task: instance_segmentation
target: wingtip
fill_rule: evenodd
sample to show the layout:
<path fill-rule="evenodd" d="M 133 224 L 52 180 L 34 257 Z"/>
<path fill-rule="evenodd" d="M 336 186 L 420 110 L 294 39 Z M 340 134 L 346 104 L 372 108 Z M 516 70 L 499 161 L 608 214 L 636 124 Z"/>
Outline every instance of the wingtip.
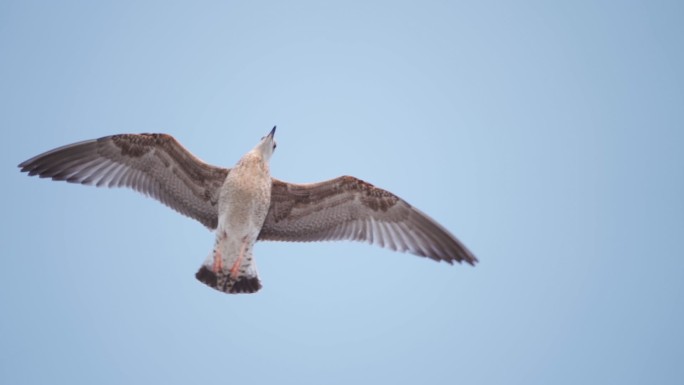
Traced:
<path fill-rule="evenodd" d="M 476 266 L 476 264 L 480 262 L 479 261 L 470 251 L 466 249 L 462 255 L 460 255 L 453 259 L 453 261 L 457 261 L 460 264 L 464 262 L 472 266 Z"/>
<path fill-rule="evenodd" d="M 20 172 L 28 172 L 29 170 L 28 165 L 29 167 L 31 159 L 27 160 L 26 160 L 18 164 L 17 166 L 20 170 Z"/>

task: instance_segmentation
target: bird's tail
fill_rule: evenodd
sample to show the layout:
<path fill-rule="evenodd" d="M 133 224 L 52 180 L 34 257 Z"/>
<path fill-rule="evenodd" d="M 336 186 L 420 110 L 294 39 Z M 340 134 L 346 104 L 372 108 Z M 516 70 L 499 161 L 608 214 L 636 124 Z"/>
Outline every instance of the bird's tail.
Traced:
<path fill-rule="evenodd" d="M 223 239 L 218 239 L 217 244 L 212 253 L 210 253 L 196 274 L 196 278 L 207 285 L 221 292 L 234 294 L 243 293 L 254 293 L 261 289 L 262 286 L 258 277 L 251 250 L 248 250 L 244 247 L 235 253 L 230 252 L 230 248 L 224 248 Z"/>
<path fill-rule="evenodd" d="M 251 276 L 246 274 L 233 277 L 230 272 L 226 272 L 222 270 L 216 271 L 211 267 L 204 265 L 203 264 L 196 274 L 196 278 L 203 283 L 219 291 L 232 294 L 247 293 L 254 293 L 261 289 L 262 286 L 259 279 L 256 275 Z"/>

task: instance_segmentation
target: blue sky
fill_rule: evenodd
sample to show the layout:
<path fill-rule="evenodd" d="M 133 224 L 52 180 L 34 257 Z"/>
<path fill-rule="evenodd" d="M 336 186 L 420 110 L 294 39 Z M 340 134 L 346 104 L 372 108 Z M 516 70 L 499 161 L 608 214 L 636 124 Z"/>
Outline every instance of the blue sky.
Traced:
<path fill-rule="evenodd" d="M 68 2 L 2 1 L 0 5 L 0 124 L 6 137 L 0 157 L 4 189 L 0 270 L 0 382 L 9 384 L 246 383 L 347 384 L 351 383 L 514 384 L 680 384 L 684 379 L 684 252 L 684 72 L 682 3 L 677 1 L 473 2 Z M 196 282 L 193 275 L 213 246 L 213 235 L 201 225 L 131 191 L 99 189 L 29 178 L 17 171 L 16 164 L 45 150 L 76 141 L 125 132 L 167 132 L 177 137 L 186 147 L 208 163 L 230 167 L 276 123 L 278 146 L 270 167 L 275 177 L 294 182 L 320 181 L 348 173 L 396 193 L 449 228 L 481 259 L 477 266 L 452 266 L 357 243 L 257 244 L 255 253 L 264 288 L 254 296 L 227 296 Z"/>

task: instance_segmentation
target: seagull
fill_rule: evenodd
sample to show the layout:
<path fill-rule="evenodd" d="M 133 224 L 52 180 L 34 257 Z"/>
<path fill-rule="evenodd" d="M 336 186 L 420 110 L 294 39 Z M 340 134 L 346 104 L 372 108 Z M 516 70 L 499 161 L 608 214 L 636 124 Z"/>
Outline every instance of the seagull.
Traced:
<path fill-rule="evenodd" d="M 255 293 L 261 289 L 252 250 L 256 241 L 306 242 L 336 240 L 363 241 L 391 249 L 449 263 L 465 261 L 473 266 L 478 260 L 457 238 L 427 215 L 392 193 L 352 176 L 343 176 L 322 182 L 306 184 L 289 183 L 270 177 L 269 163 L 276 146 L 275 127 L 265 136 L 230 169 L 207 164 L 190 153 L 171 135 L 161 133 L 121 134 L 70 144 L 46 152 L 20 163 L 18 167 L 30 176 L 100 187 L 127 187 L 158 200 L 178 212 L 198 221 L 216 233 L 214 246 L 195 276 L 198 280 L 219 291 L 226 293 Z"/>

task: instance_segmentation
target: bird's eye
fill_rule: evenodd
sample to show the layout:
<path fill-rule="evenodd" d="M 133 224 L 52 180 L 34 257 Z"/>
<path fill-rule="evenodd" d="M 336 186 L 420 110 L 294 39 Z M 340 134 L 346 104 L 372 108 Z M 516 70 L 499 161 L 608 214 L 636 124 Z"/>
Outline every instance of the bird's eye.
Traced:
<path fill-rule="evenodd" d="M 275 150 L 277 146 L 277 145 L 274 141 L 273 146 L 273 150 Z"/>

